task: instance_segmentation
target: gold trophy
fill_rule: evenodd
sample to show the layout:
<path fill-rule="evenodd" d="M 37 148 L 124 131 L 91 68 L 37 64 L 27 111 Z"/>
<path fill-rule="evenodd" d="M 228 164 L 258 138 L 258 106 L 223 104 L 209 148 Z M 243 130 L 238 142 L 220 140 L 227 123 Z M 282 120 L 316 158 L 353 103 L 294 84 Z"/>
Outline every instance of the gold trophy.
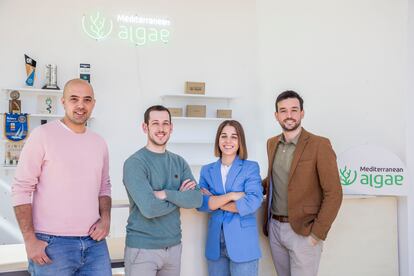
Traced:
<path fill-rule="evenodd" d="M 9 113 L 21 113 L 21 101 L 19 100 L 20 94 L 17 90 L 14 90 L 10 92 L 10 96 L 11 100 L 9 100 Z"/>

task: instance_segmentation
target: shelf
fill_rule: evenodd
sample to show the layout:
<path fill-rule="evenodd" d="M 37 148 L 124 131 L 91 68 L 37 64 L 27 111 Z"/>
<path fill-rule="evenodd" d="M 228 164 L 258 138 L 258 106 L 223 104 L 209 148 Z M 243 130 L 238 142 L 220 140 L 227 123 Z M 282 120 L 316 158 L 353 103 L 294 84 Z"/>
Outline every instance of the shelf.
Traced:
<path fill-rule="evenodd" d="M 40 117 L 49 118 L 62 118 L 65 116 L 62 114 L 27 114 L 31 117 L 38 117 L 42 118 Z"/>
<path fill-rule="evenodd" d="M 2 165 L 1 164 L 0 169 L 5 170 L 15 170 L 17 166 L 9 165 Z"/>
<path fill-rule="evenodd" d="M 34 114 L 28 113 L 29 118 L 30 117 L 41 118 L 63 118 L 64 116 L 64 114 L 40 114 L 32 113 Z M 88 121 L 92 120 L 93 119 L 95 118 L 92 116 L 90 117 L 89 117 Z M 4 116 L 4 112 L 2 113 L 0 113 L 0 116 Z"/>
<path fill-rule="evenodd" d="M 44 89 L 26 87 L 22 88 L 4 88 L 1 90 L 9 92 L 10 91 L 16 90 L 23 94 L 29 94 L 48 95 L 57 95 L 57 94 L 61 95 L 63 92 L 63 90 Z"/>
<path fill-rule="evenodd" d="M 65 116 L 62 114 L 34 114 L 28 113 L 28 116 L 31 117 L 48 118 L 62 118 Z M 0 113 L 0 116 L 4 116 L 4 113 Z"/>
<path fill-rule="evenodd" d="M 197 121 L 220 121 L 229 120 L 232 118 L 222 118 L 204 117 L 172 117 L 172 120 L 185 120 L 192 121 L 190 120 Z"/>
<path fill-rule="evenodd" d="M 211 96 L 207 95 L 189 94 L 168 94 L 161 96 L 162 99 L 169 98 L 182 98 L 207 99 L 226 100 L 230 100 L 235 99 L 235 97 L 227 96 Z"/>

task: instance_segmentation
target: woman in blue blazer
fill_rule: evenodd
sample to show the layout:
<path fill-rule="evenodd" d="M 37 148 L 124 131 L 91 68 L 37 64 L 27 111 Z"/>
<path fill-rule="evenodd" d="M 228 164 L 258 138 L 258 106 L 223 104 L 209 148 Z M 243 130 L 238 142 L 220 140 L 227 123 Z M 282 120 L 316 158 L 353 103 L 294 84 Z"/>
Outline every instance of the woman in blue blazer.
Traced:
<path fill-rule="evenodd" d="M 220 158 L 215 162 L 202 167 L 199 184 L 203 193 L 203 205 L 197 210 L 210 213 L 208 225 L 208 230 L 205 254 L 208 261 L 209 276 L 258 276 L 258 261 L 261 256 L 256 218 L 256 211 L 260 206 L 263 198 L 261 179 L 257 162 L 247 160 L 247 151 L 244 132 L 240 122 L 233 120 L 225 120 L 218 128 L 215 141 L 215 155 Z"/>

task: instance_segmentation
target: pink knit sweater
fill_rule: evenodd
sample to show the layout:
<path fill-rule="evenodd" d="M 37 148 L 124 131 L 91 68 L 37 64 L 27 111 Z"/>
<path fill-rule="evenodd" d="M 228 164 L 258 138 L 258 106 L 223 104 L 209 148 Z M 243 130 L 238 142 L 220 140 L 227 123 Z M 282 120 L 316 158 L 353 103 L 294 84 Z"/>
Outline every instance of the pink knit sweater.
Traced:
<path fill-rule="evenodd" d="M 100 136 L 89 130 L 81 134 L 74 133 L 61 122 L 57 120 L 39 127 L 33 130 L 22 151 L 12 186 L 12 198 L 14 206 L 32 203 L 33 211 L 33 220 L 35 232 L 64 236 L 87 236 L 91 225 L 99 219 L 99 196 L 111 196 L 111 186 L 109 176 L 108 148 L 105 142 Z"/>

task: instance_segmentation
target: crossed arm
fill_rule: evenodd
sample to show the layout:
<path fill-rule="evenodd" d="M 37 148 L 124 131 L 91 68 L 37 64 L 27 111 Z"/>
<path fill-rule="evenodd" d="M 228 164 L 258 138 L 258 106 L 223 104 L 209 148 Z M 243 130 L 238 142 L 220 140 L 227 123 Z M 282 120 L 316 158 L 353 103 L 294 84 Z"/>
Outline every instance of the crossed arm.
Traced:
<path fill-rule="evenodd" d="M 191 171 L 186 167 L 183 174 L 185 179 L 178 190 L 166 190 L 154 191 L 145 172 L 145 168 L 140 160 L 131 159 L 124 163 L 124 181 L 128 194 L 137 206 L 143 216 L 147 218 L 153 218 L 163 216 L 172 212 L 178 208 L 195 208 L 200 206 L 202 198 L 201 193 L 197 188 L 195 181 L 191 180 L 192 178 Z"/>
<path fill-rule="evenodd" d="M 237 207 L 235 202 L 245 196 L 245 192 L 231 192 L 221 195 L 216 196 L 212 194 L 209 190 L 203 187 L 201 190 L 203 195 L 209 196 L 208 203 L 208 208 L 213 211 L 219 209 L 235 213 L 238 213 Z"/>
<path fill-rule="evenodd" d="M 254 213 L 260 206 L 263 198 L 259 168 L 257 163 L 253 163 L 245 168 L 247 170 L 242 184 L 244 187 L 244 192 L 231 192 L 221 195 L 215 195 L 210 192 L 212 184 L 211 181 L 206 178 L 207 172 L 202 170 L 200 177 L 200 185 L 203 195 L 203 204 L 199 210 L 206 212 L 210 212 L 218 209 L 234 213 L 237 213 L 243 216 Z"/>

